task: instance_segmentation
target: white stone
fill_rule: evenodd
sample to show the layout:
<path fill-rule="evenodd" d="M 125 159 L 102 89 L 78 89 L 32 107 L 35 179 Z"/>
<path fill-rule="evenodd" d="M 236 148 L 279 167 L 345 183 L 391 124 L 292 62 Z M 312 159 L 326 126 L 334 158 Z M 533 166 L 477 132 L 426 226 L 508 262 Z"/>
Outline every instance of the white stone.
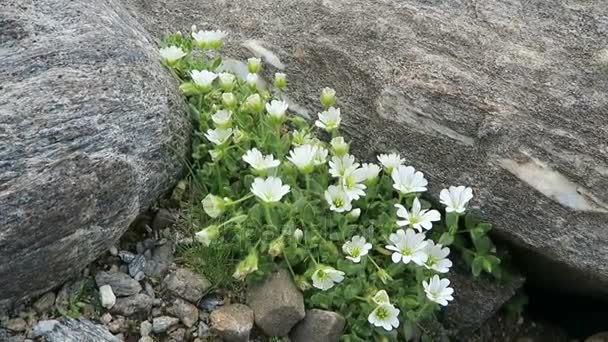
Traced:
<path fill-rule="evenodd" d="M 113 292 L 112 287 L 109 285 L 104 285 L 99 288 L 101 305 L 105 308 L 109 309 L 113 307 L 115 305 L 116 301 L 116 297 Z"/>

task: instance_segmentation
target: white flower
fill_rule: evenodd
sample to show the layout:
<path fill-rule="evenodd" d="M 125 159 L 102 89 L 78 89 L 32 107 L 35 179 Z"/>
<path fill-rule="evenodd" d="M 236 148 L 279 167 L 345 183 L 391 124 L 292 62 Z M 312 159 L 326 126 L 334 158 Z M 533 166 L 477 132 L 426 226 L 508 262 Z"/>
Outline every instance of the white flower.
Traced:
<path fill-rule="evenodd" d="M 331 131 L 336 129 L 340 126 L 341 118 L 340 109 L 338 108 L 331 107 L 324 111 L 318 114 L 319 119 L 314 122 L 316 126 L 323 129 L 327 131 Z"/>
<path fill-rule="evenodd" d="M 317 146 L 308 144 L 296 147 L 290 151 L 290 154 L 287 158 L 288 160 L 298 167 L 299 170 L 306 173 L 311 172 L 314 166 L 314 163 L 318 148 Z"/>
<path fill-rule="evenodd" d="M 428 209 L 421 210 L 421 206 L 420 202 L 416 196 L 413 202 L 411 211 L 409 211 L 403 206 L 399 204 L 395 204 L 395 207 L 399 209 L 397 211 L 397 215 L 405 220 L 398 220 L 397 223 L 400 226 L 406 226 L 410 225 L 415 229 L 421 232 L 424 229 L 429 231 L 432 227 L 432 221 L 441 221 L 441 216 L 438 210 L 426 210 Z"/>
<path fill-rule="evenodd" d="M 337 156 L 342 156 L 348 153 L 349 149 L 349 144 L 345 142 L 344 138 L 342 137 L 336 137 L 331 140 L 330 144 L 332 148 L 332 153 Z"/>
<path fill-rule="evenodd" d="M 451 251 L 448 247 L 444 247 L 440 244 L 436 244 L 431 240 L 427 240 L 427 244 L 425 248 L 425 253 L 429 256 L 424 266 L 428 269 L 432 269 L 440 273 L 447 273 L 452 265 L 451 260 L 447 259 L 447 257 Z"/>
<path fill-rule="evenodd" d="M 202 48 L 206 47 L 213 48 L 217 48 L 221 47 L 223 43 L 223 39 L 225 38 L 226 34 L 225 32 L 219 30 L 213 31 L 201 31 L 196 32 L 192 32 L 192 36 L 197 44 Z"/>
<path fill-rule="evenodd" d="M 379 305 L 386 304 L 390 304 L 390 300 L 388 295 L 386 291 L 384 290 L 379 290 L 372 298 L 373 302 Z"/>
<path fill-rule="evenodd" d="M 348 172 L 349 174 L 359 167 L 359 163 L 356 163 L 354 156 L 347 154 L 340 157 L 336 156 L 332 157 L 331 161 L 329 163 L 329 172 L 332 176 L 337 178 L 345 176 Z"/>
<path fill-rule="evenodd" d="M 277 167 L 280 165 L 280 161 L 274 159 L 273 155 L 264 155 L 256 148 L 254 148 L 249 150 L 243 155 L 242 159 L 251 166 L 254 170 L 259 171 L 263 171 L 268 169 Z"/>
<path fill-rule="evenodd" d="M 212 142 L 217 145 L 220 145 L 224 143 L 229 139 L 233 132 L 232 128 L 225 129 L 219 128 L 217 128 L 213 130 L 211 129 L 207 130 L 207 133 L 205 133 L 205 137 L 211 142 Z"/>
<path fill-rule="evenodd" d="M 343 281 L 345 273 L 337 270 L 329 266 L 319 265 L 317 269 L 312 276 L 313 286 L 324 291 L 331 289 L 334 285 Z"/>
<path fill-rule="evenodd" d="M 228 127 L 231 121 L 232 112 L 229 110 L 221 110 L 213 114 L 211 118 L 215 125 L 221 128 Z"/>
<path fill-rule="evenodd" d="M 294 239 L 299 242 L 300 241 L 301 241 L 304 235 L 303 231 L 301 229 L 297 228 L 294 232 L 293 235 Z"/>
<path fill-rule="evenodd" d="M 429 281 L 431 282 L 423 281 L 423 287 L 425 292 L 428 299 L 439 304 L 443 306 L 448 306 L 448 301 L 452 301 L 454 299 L 452 295 L 454 291 L 453 289 L 449 287 L 450 281 L 447 279 L 440 279 L 438 275 L 434 275 Z"/>
<path fill-rule="evenodd" d="M 359 168 L 348 172 L 342 177 L 342 185 L 348 196 L 354 200 L 358 200 L 360 197 L 365 196 L 364 190 L 366 189 L 366 185 L 360 183 L 365 180 L 365 174 L 363 169 Z"/>
<path fill-rule="evenodd" d="M 399 328 L 399 321 L 398 316 L 401 311 L 390 304 L 381 304 L 372 311 L 368 317 L 368 322 L 372 324 L 377 327 L 381 327 L 387 331 L 390 331 L 394 328 Z"/>
<path fill-rule="evenodd" d="M 371 163 L 363 163 L 361 166 L 362 172 L 364 173 L 366 182 L 372 182 L 377 179 L 378 176 L 381 170 L 381 169 L 378 165 Z"/>
<path fill-rule="evenodd" d="M 246 81 L 249 86 L 254 89 L 257 87 L 258 77 L 258 75 L 253 73 L 249 73 L 246 77 Z"/>
<path fill-rule="evenodd" d="M 328 187 L 324 194 L 325 198 L 327 202 L 330 206 L 330 210 L 337 212 L 346 212 L 352 210 L 351 198 L 347 194 L 342 187 L 332 185 Z"/>
<path fill-rule="evenodd" d="M 288 104 L 284 101 L 276 100 L 272 100 L 271 102 L 266 104 L 266 110 L 268 114 L 271 118 L 276 120 L 278 121 L 282 121 L 286 114 L 286 112 L 288 108 Z"/>
<path fill-rule="evenodd" d="M 425 235 L 422 233 L 417 233 L 412 229 L 408 229 L 407 232 L 400 228 L 396 233 L 390 234 L 389 239 L 392 244 L 385 246 L 387 250 L 395 251 L 392 255 L 392 261 L 395 263 L 403 262 L 405 265 L 412 261 L 418 265 L 423 265 L 427 261 L 428 257 L 424 250 L 427 243 L 425 240 Z"/>
<path fill-rule="evenodd" d="M 317 149 L 315 154 L 313 163 L 316 166 L 322 165 L 326 163 L 328 154 L 328 150 L 322 147 L 317 146 Z"/>
<path fill-rule="evenodd" d="M 378 161 L 382 164 L 386 172 L 390 174 L 392 170 L 403 164 L 406 160 L 402 159 L 400 155 L 395 153 L 390 153 L 392 154 L 381 154 L 377 157 Z"/>
<path fill-rule="evenodd" d="M 424 177 L 423 173 L 419 171 L 416 171 L 413 167 L 400 165 L 392 171 L 391 176 L 394 182 L 393 187 L 399 192 L 403 194 L 413 193 L 418 192 L 423 192 L 427 190 L 426 185 L 427 187 L 428 181 Z"/>
<path fill-rule="evenodd" d="M 211 218 L 215 218 L 219 216 L 224 212 L 226 207 L 226 203 L 228 202 L 228 198 L 223 199 L 219 197 L 212 194 L 208 194 L 202 201 L 203 209 Z"/>
<path fill-rule="evenodd" d="M 195 239 L 201 243 L 205 246 L 208 247 L 211 243 L 219 234 L 219 227 L 216 225 L 212 225 L 196 233 L 195 234 Z"/>
<path fill-rule="evenodd" d="M 221 87 L 225 90 L 231 90 L 234 84 L 235 76 L 234 74 L 233 74 L 225 72 L 219 74 L 219 82 Z"/>
<path fill-rule="evenodd" d="M 359 263 L 361 261 L 361 257 L 367 255 L 369 250 L 373 247 L 371 243 L 367 243 L 365 238 L 358 235 L 354 235 L 350 241 L 345 242 L 342 248 L 343 252 L 348 255 L 345 257 L 355 263 Z"/>
<path fill-rule="evenodd" d="M 251 191 L 253 194 L 264 202 L 271 203 L 280 201 L 283 196 L 290 192 L 290 185 L 283 185 L 281 179 L 273 177 L 269 177 L 265 179 L 258 177 L 254 179 L 254 181 L 251 186 Z"/>
<path fill-rule="evenodd" d="M 470 187 L 460 186 L 450 186 L 449 189 L 445 189 L 441 190 L 440 195 L 440 202 L 446 206 L 446 212 L 455 212 L 459 214 L 463 213 L 466 209 L 465 207 L 469 201 L 473 198 L 472 190 Z"/>
<path fill-rule="evenodd" d="M 168 46 L 170 47 L 161 48 L 159 51 L 160 54 L 162 59 L 166 61 L 167 63 L 172 64 L 176 62 L 178 60 L 186 56 L 186 53 L 180 48 L 176 46 Z"/>
<path fill-rule="evenodd" d="M 191 77 L 195 84 L 199 85 L 199 86 L 207 88 L 211 86 L 212 82 L 217 78 L 217 74 L 213 72 L 211 72 L 207 70 L 197 71 L 199 70 L 192 70 L 191 73 Z"/>

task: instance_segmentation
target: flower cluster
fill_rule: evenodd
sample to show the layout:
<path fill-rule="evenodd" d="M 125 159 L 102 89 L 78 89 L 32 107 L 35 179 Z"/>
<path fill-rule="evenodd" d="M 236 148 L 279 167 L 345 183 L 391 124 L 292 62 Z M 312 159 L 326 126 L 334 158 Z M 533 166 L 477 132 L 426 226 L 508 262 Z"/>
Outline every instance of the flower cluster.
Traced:
<path fill-rule="evenodd" d="M 373 162 L 359 162 L 351 152 L 349 143 L 340 133 L 343 111 L 337 106 L 336 91 L 330 88 L 322 89 L 317 119 L 312 125 L 289 112 L 290 106 L 284 94 L 287 87 L 287 75 L 276 72 L 273 83 L 262 82 L 260 74 L 263 64 L 261 59 L 253 57 L 247 61 L 247 74 L 242 74 L 223 65 L 219 51 L 227 34 L 220 31 L 198 31 L 194 26 L 191 36 L 171 35 L 165 41 L 169 46 L 160 50 L 161 58 L 182 80 L 180 88 L 186 96 L 197 123 L 193 146 L 193 197 L 197 203 L 188 222 L 196 228 L 195 239 L 207 247 L 218 245 L 240 260 L 231 274 L 234 279 L 252 281 L 264 277 L 276 262 L 289 269 L 297 285 L 305 292 L 307 305 L 340 311 L 349 321 L 349 334 L 361 340 L 373 340 L 405 324 L 413 324 L 452 302 L 454 292 L 447 277 L 451 269 L 450 246 L 466 252 L 465 260 L 476 274 L 482 272 L 495 273 L 500 260 L 494 256 L 495 249 L 486 235 L 491 226 L 471 220 L 466 207 L 473 197 L 472 188 L 452 185 L 439 193 L 440 207 L 432 207 L 432 196 L 426 195 L 428 182 L 423 173 L 411 166 L 397 153 L 379 154 Z M 461 239 L 463 221 L 470 233 L 470 241 Z"/>

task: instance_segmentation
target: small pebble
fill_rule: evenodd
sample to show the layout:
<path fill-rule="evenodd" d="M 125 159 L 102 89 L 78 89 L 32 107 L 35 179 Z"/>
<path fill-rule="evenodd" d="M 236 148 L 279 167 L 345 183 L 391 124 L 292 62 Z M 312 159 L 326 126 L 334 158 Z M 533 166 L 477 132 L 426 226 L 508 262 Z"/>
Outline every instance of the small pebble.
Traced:
<path fill-rule="evenodd" d="M 114 246 L 113 246 L 109 248 L 109 253 L 113 256 L 117 256 L 118 254 L 118 249 Z"/>
<path fill-rule="evenodd" d="M 111 314 L 110 313 L 106 313 L 102 315 L 100 319 L 101 322 L 107 325 L 108 324 L 112 321 L 113 318 Z"/>
<path fill-rule="evenodd" d="M 115 305 L 116 301 L 116 297 L 110 285 L 104 285 L 100 287 L 99 287 L 101 306 L 107 309 L 111 308 Z"/>
<path fill-rule="evenodd" d="M 166 332 L 168 329 L 178 324 L 179 323 L 179 319 L 174 317 L 167 316 L 163 316 L 159 317 L 153 318 L 152 327 L 153 332 L 157 334 Z"/>
<path fill-rule="evenodd" d="M 125 263 L 128 264 L 132 262 L 135 258 L 135 254 L 125 250 L 121 250 L 118 254 L 119 258 Z"/>
<path fill-rule="evenodd" d="M 152 331 L 153 328 L 152 324 L 148 321 L 142 321 L 140 325 L 140 333 L 142 337 L 148 336 Z"/>

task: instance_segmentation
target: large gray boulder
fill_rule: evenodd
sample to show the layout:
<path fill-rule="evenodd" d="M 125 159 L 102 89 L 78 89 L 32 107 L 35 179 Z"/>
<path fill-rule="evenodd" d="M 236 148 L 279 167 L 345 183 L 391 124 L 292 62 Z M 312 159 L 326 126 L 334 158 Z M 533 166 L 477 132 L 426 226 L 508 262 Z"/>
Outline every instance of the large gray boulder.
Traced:
<path fill-rule="evenodd" d="M 182 170 L 182 162 L 187 153 L 190 125 L 172 75 L 160 64 L 156 44 L 117 0 L 46 0 L 34 1 L 18 0 L 0 2 L 0 306 L 5 306 L 17 299 L 42 293 L 60 284 L 115 243 L 138 214 L 174 185 Z"/>
<path fill-rule="evenodd" d="M 191 24 L 230 31 L 228 52 L 239 59 L 255 53 L 287 72 L 293 101 L 315 115 L 319 109 L 318 94 L 323 85 L 337 89 L 344 118 L 344 128 L 361 157 L 372 159 L 377 152 L 398 151 L 413 165 L 426 173 L 435 194 L 444 186 L 463 184 L 473 186 L 475 193 L 474 207 L 496 226 L 498 235 L 530 256 L 525 260 L 531 280 L 581 293 L 608 294 L 608 67 L 608 8 L 603 0 L 579 1 L 560 0 L 550 1 L 489 0 L 481 1 L 398 0 L 375 1 L 361 0 L 277 0 L 267 1 L 123 0 L 145 27 L 158 36 L 177 29 L 187 31 Z M 267 77 L 277 70 L 274 66 L 266 66 Z"/>

